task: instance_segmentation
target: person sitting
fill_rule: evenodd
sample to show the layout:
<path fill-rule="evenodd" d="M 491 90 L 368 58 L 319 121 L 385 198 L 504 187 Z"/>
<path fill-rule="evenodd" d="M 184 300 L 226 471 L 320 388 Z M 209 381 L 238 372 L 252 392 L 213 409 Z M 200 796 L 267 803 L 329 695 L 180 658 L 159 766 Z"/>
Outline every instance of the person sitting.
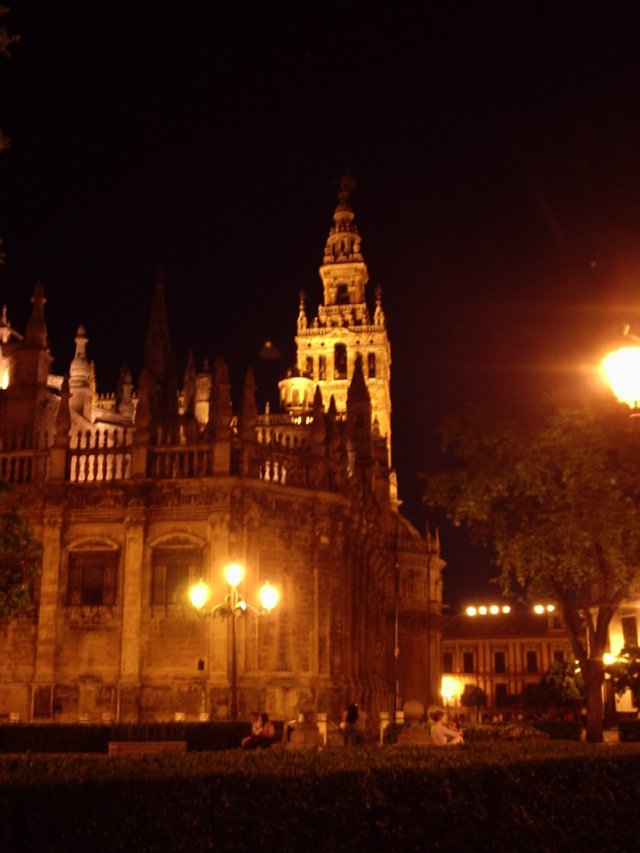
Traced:
<path fill-rule="evenodd" d="M 434 722 L 431 728 L 431 735 L 433 743 L 438 746 L 454 745 L 464 743 L 462 731 L 449 728 L 446 724 L 447 720 L 447 716 L 445 712 L 441 710 L 436 710 L 431 713 L 431 717 Z"/>
<path fill-rule="evenodd" d="M 275 729 L 273 724 L 269 719 L 267 712 L 261 712 L 260 716 L 261 728 L 259 735 L 257 737 L 257 747 L 266 748 L 270 747 L 275 735 Z"/>
<path fill-rule="evenodd" d="M 252 711 L 250 715 L 252 727 L 251 733 L 252 734 L 242 739 L 241 746 L 244 749 L 255 749 L 260 745 L 259 740 L 262 733 L 263 724 L 261 716 L 257 711 Z"/>

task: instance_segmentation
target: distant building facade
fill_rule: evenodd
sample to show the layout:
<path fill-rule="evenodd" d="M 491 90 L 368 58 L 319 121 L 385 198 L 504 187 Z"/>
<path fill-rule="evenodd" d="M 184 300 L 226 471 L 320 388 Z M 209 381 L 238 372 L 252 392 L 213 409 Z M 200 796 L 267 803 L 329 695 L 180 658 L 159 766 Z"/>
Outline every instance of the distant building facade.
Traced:
<path fill-rule="evenodd" d="M 78 327 L 75 355 L 65 376 L 52 375 L 43 286 L 35 287 L 30 318 L 23 334 L 11 328 L 5 308 L 0 325 L 0 478 L 12 485 L 45 550 L 35 612 L 0 627 L 0 716 L 42 721 L 159 720 L 226 717 L 229 712 L 229 619 L 200 617 L 187 599 L 188 587 L 202 578 L 212 586 L 214 601 L 224 601 L 223 567 L 232 560 L 246 565 L 243 593 L 251 602 L 266 579 L 280 590 L 280 604 L 270 616 L 236 619 L 238 694 L 241 717 L 257 706 L 287 720 L 296 715 L 301 702 L 311 699 L 316 710 L 336 719 L 347 701 L 359 701 L 372 714 L 413 698 L 429 703 L 437 696 L 440 684 L 439 633 L 443 566 L 436 537 L 420 535 L 400 514 L 391 456 L 390 349 L 379 292 L 371 317 L 365 299 L 367 272 L 349 198 L 350 185 L 343 183 L 320 273 L 325 294 L 316 319 L 308 324 L 303 296 L 297 320 L 297 364 L 280 385 L 281 413 L 258 413 L 252 372 L 248 371 L 238 411 L 232 407 L 228 366 L 221 360 L 197 368 L 191 356 L 179 383 L 164 298 L 164 281 L 157 282 L 144 345 L 144 367 L 138 383 L 124 366 L 115 392 L 105 395 L 97 391 L 86 328 Z"/>
<path fill-rule="evenodd" d="M 460 700 L 466 685 L 479 686 L 487 696 L 487 712 L 500 715 L 519 702 L 527 685 L 537 685 L 552 663 L 573 659 L 569 634 L 557 614 L 545 612 L 541 614 L 511 610 L 507 613 L 501 612 L 470 616 L 465 613 L 456 614 L 444 625 L 442 639 L 442 683 L 441 692 L 444 700 L 453 710 L 462 711 Z"/>

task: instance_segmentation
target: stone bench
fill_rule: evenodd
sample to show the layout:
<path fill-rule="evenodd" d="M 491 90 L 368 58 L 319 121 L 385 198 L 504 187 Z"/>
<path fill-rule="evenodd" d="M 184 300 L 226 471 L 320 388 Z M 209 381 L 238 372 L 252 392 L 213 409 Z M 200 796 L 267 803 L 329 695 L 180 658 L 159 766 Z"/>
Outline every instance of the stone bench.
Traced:
<path fill-rule="evenodd" d="M 186 752 L 187 746 L 186 741 L 109 741 L 108 746 L 108 756 L 133 755 L 141 755 L 156 754 L 164 752 L 168 752 L 176 754 L 182 754 Z"/>

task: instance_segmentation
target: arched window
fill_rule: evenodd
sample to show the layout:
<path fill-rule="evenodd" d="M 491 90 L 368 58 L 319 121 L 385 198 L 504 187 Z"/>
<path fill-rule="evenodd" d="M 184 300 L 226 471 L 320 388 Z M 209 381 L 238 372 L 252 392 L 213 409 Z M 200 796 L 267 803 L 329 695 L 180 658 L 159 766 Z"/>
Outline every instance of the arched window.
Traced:
<path fill-rule="evenodd" d="M 368 370 L 368 378 L 376 378 L 376 356 L 375 352 L 369 352 L 367 356 Z"/>
<path fill-rule="evenodd" d="M 340 343 L 335 345 L 334 350 L 334 379 L 347 379 L 347 348 L 345 344 Z"/>
<path fill-rule="evenodd" d="M 318 380 L 326 380 L 326 357 L 322 354 L 318 359 Z"/>
<path fill-rule="evenodd" d="M 349 304 L 349 298 L 348 285 L 345 283 L 340 283 L 337 287 L 337 291 L 336 302 L 340 305 Z"/>
<path fill-rule="evenodd" d="M 201 578 L 202 552 L 199 547 L 179 547 L 161 546 L 154 549 L 153 554 L 152 579 L 152 605 L 183 605 L 188 603 L 188 589 Z"/>
<path fill-rule="evenodd" d="M 71 551 L 69 557 L 67 595 L 67 602 L 69 606 L 84 606 L 89 607 L 114 606 L 116 598 L 116 585 L 118 558 L 118 551 L 114 549 L 103 549 Z"/>

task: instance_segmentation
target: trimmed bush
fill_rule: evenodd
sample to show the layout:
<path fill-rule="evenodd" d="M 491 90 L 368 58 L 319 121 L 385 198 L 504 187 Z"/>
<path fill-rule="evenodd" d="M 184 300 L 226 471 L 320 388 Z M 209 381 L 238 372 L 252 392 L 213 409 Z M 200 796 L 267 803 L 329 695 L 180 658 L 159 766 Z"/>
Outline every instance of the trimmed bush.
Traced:
<path fill-rule="evenodd" d="M 552 740 L 563 740 L 580 741 L 582 736 L 582 727 L 579 720 L 541 720 L 535 722 L 533 725 L 542 732 L 545 732 Z"/>
<path fill-rule="evenodd" d="M 620 742 L 640 742 L 640 720 L 636 719 L 624 719 L 619 721 L 618 727 L 619 733 L 619 738 Z"/>
<path fill-rule="evenodd" d="M 4 850 L 37 851 L 177 850 L 194 849 L 283 851 L 315 850 L 460 851 L 479 845 L 483 851 L 544 850 L 557 852 L 583 849 L 617 851 L 635 850 L 640 832 L 640 755 L 617 747 L 603 749 L 591 745 L 545 740 L 437 750 L 414 747 L 308 750 L 233 751 L 139 758 L 43 757 L 5 758 L 0 760 L 0 844 Z"/>
<path fill-rule="evenodd" d="M 152 741 L 183 740 L 187 742 L 187 749 L 195 751 L 208 750 L 219 751 L 238 747 L 242 738 L 250 733 L 250 724 L 245 721 L 217 721 L 212 723 L 163 723 L 102 725 L 74 724 L 25 724 L 0 726 L 0 753 L 107 753 L 109 741 Z"/>

